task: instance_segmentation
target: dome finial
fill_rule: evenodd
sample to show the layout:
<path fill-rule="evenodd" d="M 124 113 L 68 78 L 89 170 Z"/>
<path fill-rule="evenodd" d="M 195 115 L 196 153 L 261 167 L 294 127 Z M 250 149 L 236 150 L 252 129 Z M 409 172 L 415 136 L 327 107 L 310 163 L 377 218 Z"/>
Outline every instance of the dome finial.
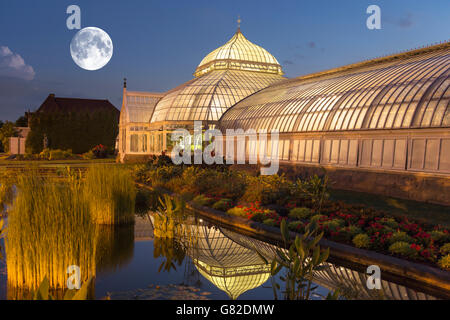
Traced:
<path fill-rule="evenodd" d="M 238 15 L 238 21 L 237 19 L 238 27 L 237 32 L 240 32 L 240 28 L 241 20 L 240 15 Z"/>

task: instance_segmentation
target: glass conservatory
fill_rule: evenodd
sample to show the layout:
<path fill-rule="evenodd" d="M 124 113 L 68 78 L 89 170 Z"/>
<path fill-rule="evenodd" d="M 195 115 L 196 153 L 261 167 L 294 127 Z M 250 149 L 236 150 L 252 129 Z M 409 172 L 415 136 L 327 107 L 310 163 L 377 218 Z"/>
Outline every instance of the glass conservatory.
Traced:
<path fill-rule="evenodd" d="M 276 59 L 265 49 L 247 40 L 238 27 L 237 31 L 227 43 L 208 54 L 201 62 L 194 72 L 195 78 L 165 93 L 158 94 L 150 93 L 127 93 L 124 88 L 123 116 L 121 117 L 121 133 L 119 137 L 119 152 L 122 161 L 126 155 L 147 155 L 171 148 L 170 132 L 177 128 L 193 129 L 193 121 L 201 119 L 205 128 L 217 125 L 219 119 L 226 110 L 244 98 L 272 84 L 284 79 L 282 68 Z M 135 134 L 134 138 L 122 128 L 126 126 L 145 128 L 144 132 Z M 155 98 L 151 103 L 133 99 L 133 95 L 141 96 L 146 94 Z M 129 116 L 129 112 L 137 115 L 133 118 Z M 139 120 L 138 126 L 133 120 Z M 147 148 L 142 146 L 147 143 Z"/>
<path fill-rule="evenodd" d="M 279 130 L 280 140 L 278 146 L 278 156 L 280 160 L 292 163 L 385 169 L 450 173 L 450 110 L 449 106 L 450 96 L 449 83 L 450 45 L 447 43 L 361 63 L 285 81 L 271 86 L 243 100 L 225 112 L 220 121 L 219 127 L 223 130 L 230 129 Z M 253 146 L 247 142 L 247 156 L 254 152 L 258 146 Z"/>
<path fill-rule="evenodd" d="M 123 161 L 126 154 L 144 154 L 150 152 L 154 144 L 149 144 L 149 139 L 150 137 L 148 133 L 150 119 L 153 113 L 155 105 L 165 95 L 161 93 L 140 92 L 132 91 L 127 91 L 126 83 L 124 83 L 122 107 L 119 122 L 119 141 L 118 145 L 120 160 Z"/>

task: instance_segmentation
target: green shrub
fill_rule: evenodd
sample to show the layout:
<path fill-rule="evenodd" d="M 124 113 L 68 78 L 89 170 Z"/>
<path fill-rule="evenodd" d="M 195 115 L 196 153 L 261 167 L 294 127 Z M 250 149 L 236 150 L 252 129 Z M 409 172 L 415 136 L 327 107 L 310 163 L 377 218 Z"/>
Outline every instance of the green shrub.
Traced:
<path fill-rule="evenodd" d="M 64 158 L 64 154 L 62 150 L 56 149 L 58 150 L 50 150 L 50 153 L 49 160 L 59 160 Z"/>
<path fill-rule="evenodd" d="M 269 218 L 273 218 L 278 215 L 277 214 L 275 211 L 268 209 L 259 208 L 256 210 L 250 210 L 249 215 L 253 221 L 262 222 L 267 219 Z"/>
<path fill-rule="evenodd" d="M 213 204 L 214 203 L 214 199 L 208 197 L 204 195 L 201 194 L 197 196 L 191 201 L 194 203 L 200 206 L 209 206 Z"/>
<path fill-rule="evenodd" d="M 227 214 L 235 216 L 245 217 L 247 216 L 244 207 L 237 207 L 237 206 L 232 208 L 227 211 Z"/>
<path fill-rule="evenodd" d="M 350 234 L 353 236 L 358 235 L 356 234 L 362 233 L 362 232 L 361 228 L 358 227 L 354 225 L 350 225 L 352 226 L 347 227 L 345 230 Z"/>
<path fill-rule="evenodd" d="M 397 229 L 399 225 L 394 218 L 384 218 L 379 221 L 386 226 L 387 226 L 392 229 Z"/>
<path fill-rule="evenodd" d="M 417 251 L 415 249 L 411 248 L 411 244 L 407 242 L 403 241 L 398 241 L 389 246 L 389 252 L 396 254 L 402 255 L 408 257 L 413 257 L 417 255 Z"/>
<path fill-rule="evenodd" d="M 356 226 L 352 225 L 344 228 L 341 228 L 339 232 L 340 232 L 340 237 L 344 239 L 343 240 L 349 241 L 353 239 L 354 237 L 362 232 L 361 228 L 360 228 Z"/>
<path fill-rule="evenodd" d="M 317 222 L 322 219 L 326 218 L 326 216 L 325 215 L 317 214 L 313 216 L 312 216 L 310 220 L 311 222 L 315 221 Z"/>
<path fill-rule="evenodd" d="M 443 245 L 440 249 L 440 253 L 444 255 L 449 254 L 450 252 L 450 243 L 447 243 Z"/>
<path fill-rule="evenodd" d="M 302 225 L 302 222 L 300 221 L 292 221 L 294 222 L 289 222 L 288 224 L 288 228 L 293 231 L 297 231 L 299 229 L 297 229 L 299 225 Z"/>
<path fill-rule="evenodd" d="M 289 213 L 289 217 L 295 219 L 305 219 L 311 216 L 311 209 L 304 207 L 298 207 L 300 208 L 295 208 L 291 209 Z"/>
<path fill-rule="evenodd" d="M 435 230 L 430 233 L 431 239 L 432 239 L 437 242 L 446 241 L 450 239 L 449 235 L 443 232 L 438 230 Z"/>
<path fill-rule="evenodd" d="M 341 227 L 345 224 L 345 221 L 341 219 L 331 219 L 333 220 L 329 220 L 322 223 L 322 225 L 332 231 L 335 231 Z"/>
<path fill-rule="evenodd" d="M 170 180 L 182 174 L 182 169 L 178 166 L 171 166 L 173 165 L 167 166 L 164 165 L 156 168 L 150 168 L 144 175 L 144 181 L 154 187 L 166 187 L 166 183 Z"/>
<path fill-rule="evenodd" d="M 398 231 L 393 233 L 389 240 L 391 244 L 396 242 L 400 242 L 413 243 L 414 241 L 414 239 L 405 232 L 401 231 Z"/>
<path fill-rule="evenodd" d="M 89 151 L 83 154 L 82 153 L 82 158 L 86 160 L 91 160 L 95 158 L 95 156 L 92 150 L 89 150 Z"/>
<path fill-rule="evenodd" d="M 450 254 L 448 254 L 439 259 L 438 264 L 441 268 L 446 270 L 450 270 Z"/>
<path fill-rule="evenodd" d="M 262 175 L 257 177 L 249 176 L 247 178 L 247 185 L 244 193 L 241 200 L 245 202 L 259 202 L 263 205 L 272 204 L 285 204 L 289 200 L 290 196 L 290 191 L 292 184 L 284 175 L 276 175 Z"/>
<path fill-rule="evenodd" d="M 369 248 L 371 244 L 370 241 L 370 239 L 368 235 L 364 233 L 362 233 L 355 236 L 352 241 L 354 245 L 358 248 Z"/>
<path fill-rule="evenodd" d="M 1 126 L 0 127 L 0 144 L 2 147 L 4 152 L 8 153 L 9 151 L 9 138 L 12 137 L 16 137 L 18 136 L 18 132 L 15 128 L 15 124 L 12 122 L 7 121 Z"/>
<path fill-rule="evenodd" d="M 262 222 L 265 224 L 269 226 L 275 226 L 273 227 L 277 226 L 277 224 L 275 220 L 276 219 L 270 218 L 266 219 Z"/>
<path fill-rule="evenodd" d="M 186 168 L 185 168 L 180 178 L 180 179 L 175 182 L 194 193 L 204 193 L 213 194 L 218 197 L 235 200 L 241 197 L 245 189 L 245 182 L 244 175 L 233 170 L 218 171 L 218 170 L 207 168 L 205 169 L 191 166 Z"/>
<path fill-rule="evenodd" d="M 50 150 L 49 155 L 49 160 L 64 160 L 69 158 L 73 156 L 71 150 L 67 150 L 67 151 L 57 149 L 55 150 Z"/>
<path fill-rule="evenodd" d="M 19 154 L 16 156 L 16 160 L 37 160 L 39 159 L 39 155 L 37 155 L 29 153 L 24 153 L 26 154 Z"/>
<path fill-rule="evenodd" d="M 50 149 L 46 148 L 41 151 L 43 152 L 40 152 L 39 156 L 40 158 L 45 160 L 49 160 L 50 156 Z"/>
<path fill-rule="evenodd" d="M 232 204 L 232 200 L 230 199 L 220 199 L 220 200 L 216 202 L 212 205 L 212 209 L 213 208 L 217 210 L 226 212 L 231 206 Z"/>

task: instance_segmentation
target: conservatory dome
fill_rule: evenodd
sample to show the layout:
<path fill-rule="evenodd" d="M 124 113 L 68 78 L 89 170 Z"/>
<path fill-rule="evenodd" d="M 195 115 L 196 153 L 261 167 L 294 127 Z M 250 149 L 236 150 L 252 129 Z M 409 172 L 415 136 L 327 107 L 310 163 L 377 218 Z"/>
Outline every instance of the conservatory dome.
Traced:
<path fill-rule="evenodd" d="M 276 59 L 264 49 L 248 41 L 239 29 L 234 36 L 224 45 L 213 51 L 204 58 L 194 73 L 195 78 L 169 91 L 157 104 L 151 118 L 151 123 L 164 123 L 176 121 L 180 124 L 196 121 L 217 122 L 224 112 L 229 108 L 246 97 L 281 80 L 285 79 L 281 67 Z"/>
<path fill-rule="evenodd" d="M 194 74 L 196 78 L 213 70 L 221 70 L 225 69 L 242 70 L 267 73 L 283 75 L 282 69 L 276 58 L 263 48 L 247 40 L 240 30 L 239 28 L 234 35 L 227 43 L 211 52 L 201 61 Z"/>

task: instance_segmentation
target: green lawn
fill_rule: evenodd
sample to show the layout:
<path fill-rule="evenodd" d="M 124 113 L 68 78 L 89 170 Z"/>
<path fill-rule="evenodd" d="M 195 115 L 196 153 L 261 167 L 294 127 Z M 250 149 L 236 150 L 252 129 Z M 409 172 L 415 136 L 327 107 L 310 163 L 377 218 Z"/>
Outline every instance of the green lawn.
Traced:
<path fill-rule="evenodd" d="M 93 164 L 106 163 L 115 163 L 115 157 L 108 158 L 104 159 L 98 159 L 86 160 L 82 159 L 62 160 L 5 160 L 9 156 L 4 154 L 0 154 L 0 167 L 4 166 L 11 167 L 20 167 L 29 165 L 43 167 L 61 167 L 73 165 L 80 166 L 85 166 Z"/>
<path fill-rule="evenodd" d="M 440 224 L 450 229 L 450 207 L 407 200 L 352 191 L 338 190 L 330 190 L 330 198 L 333 200 L 341 200 L 347 203 L 356 204 L 360 204 L 384 211 L 398 217 L 404 217 L 406 216 L 421 222 L 435 225 Z"/>

